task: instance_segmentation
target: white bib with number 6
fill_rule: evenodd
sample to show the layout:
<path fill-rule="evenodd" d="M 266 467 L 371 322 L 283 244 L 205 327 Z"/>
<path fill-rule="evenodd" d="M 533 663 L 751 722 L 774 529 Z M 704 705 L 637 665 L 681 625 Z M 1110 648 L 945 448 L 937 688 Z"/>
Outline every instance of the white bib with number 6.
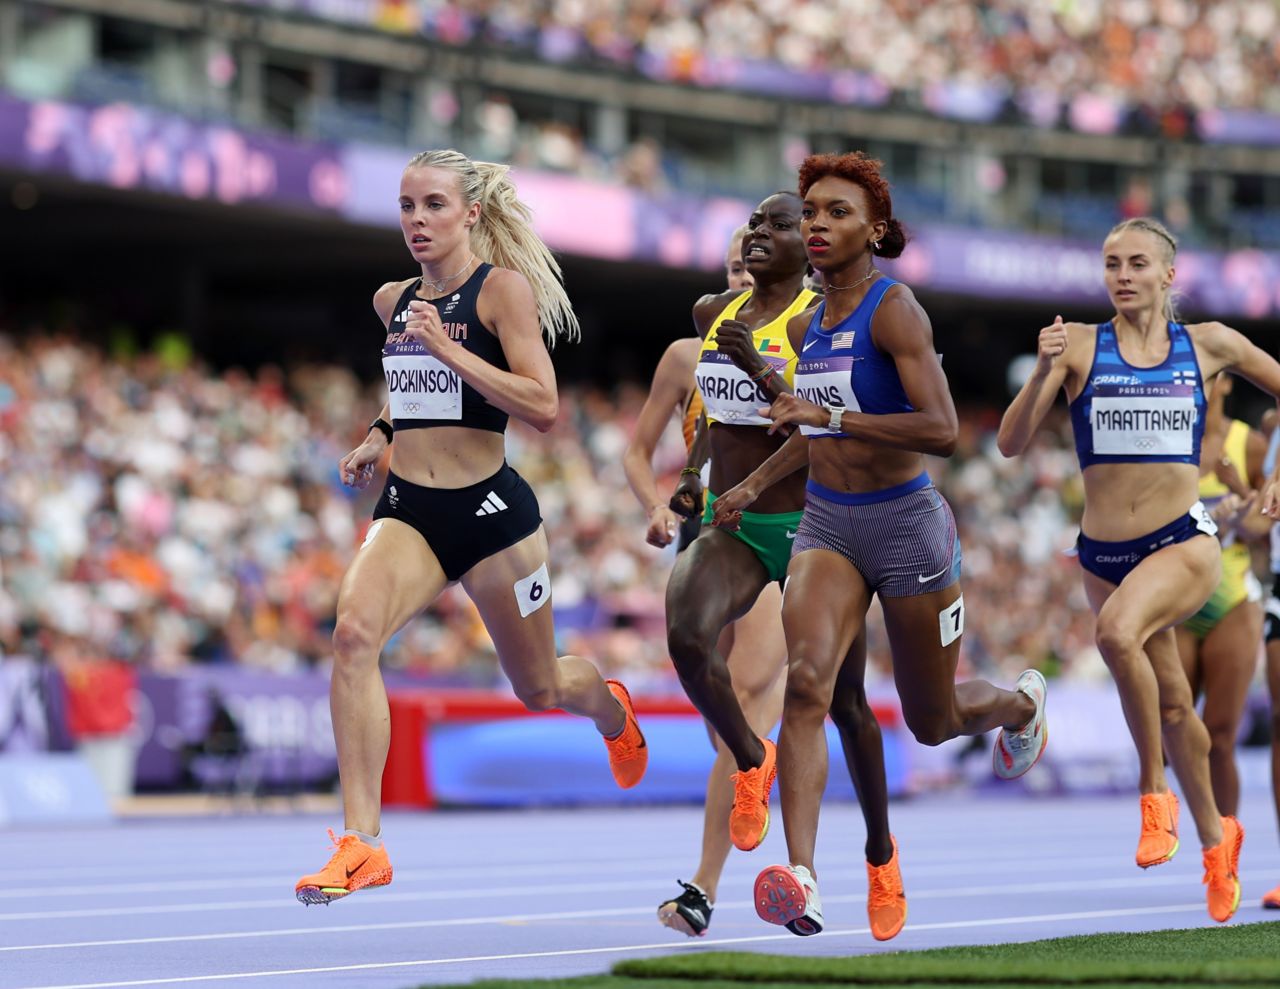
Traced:
<path fill-rule="evenodd" d="M 514 584 L 515 595 L 522 618 L 526 617 L 539 609 L 550 600 L 551 591 L 548 568 L 545 562 L 534 573 Z"/>

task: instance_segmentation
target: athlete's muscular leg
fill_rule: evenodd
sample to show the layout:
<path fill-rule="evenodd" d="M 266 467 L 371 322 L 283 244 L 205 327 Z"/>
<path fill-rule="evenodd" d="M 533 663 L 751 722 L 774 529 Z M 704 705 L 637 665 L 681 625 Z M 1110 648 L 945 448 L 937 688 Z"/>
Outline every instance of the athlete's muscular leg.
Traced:
<path fill-rule="evenodd" d="M 1151 635 L 1143 649 L 1156 676 L 1164 749 L 1182 787 L 1185 798 L 1195 820 L 1202 845 L 1209 847 L 1221 841 L 1219 814 L 1224 813 L 1216 804 L 1211 779 L 1209 757 L 1211 741 L 1203 722 L 1196 713 L 1194 700 L 1178 657 L 1172 629 L 1165 628 Z"/>
<path fill-rule="evenodd" d="M 1203 659 L 1201 653 L 1202 640 L 1184 625 L 1177 625 L 1174 630 L 1176 644 L 1180 660 L 1194 697 L 1199 698 L 1202 690 Z"/>
<path fill-rule="evenodd" d="M 393 518 L 374 520 L 342 582 L 337 603 L 337 618 L 333 636 L 334 655 L 330 699 L 344 803 L 345 827 L 374 835 L 379 834 L 382 779 L 389 743 L 390 727 L 387 697 L 378 664 L 381 651 L 390 637 L 414 615 L 433 601 L 447 583 L 443 570 L 422 536 L 410 526 Z"/>
<path fill-rule="evenodd" d="M 888 800 L 882 736 L 879 724 L 867 700 L 865 690 L 866 636 L 865 629 L 857 636 L 838 672 L 830 714 L 839 731 L 846 761 L 864 819 L 867 833 L 865 847 L 866 861 L 877 866 L 886 864 L 892 856 L 892 845 L 888 818 Z"/>
<path fill-rule="evenodd" d="M 1203 719 L 1210 736 L 1210 773 L 1215 800 L 1221 814 L 1234 816 L 1238 812 L 1240 783 L 1235 756 L 1236 742 L 1247 699 L 1249 686 L 1257 665 L 1258 645 L 1261 640 L 1263 613 L 1260 603 L 1245 600 L 1231 610 L 1207 635 L 1201 648 L 1204 698 Z"/>
<path fill-rule="evenodd" d="M 735 632 L 727 663 L 736 696 L 750 730 L 760 738 L 772 732 L 781 714 L 785 681 L 786 649 L 781 620 L 781 599 L 775 582 L 769 582 L 749 612 L 730 627 Z M 709 899 L 715 900 L 721 874 L 731 848 L 731 838 L 725 825 L 732 808 L 734 791 L 729 778 L 737 769 L 736 761 L 726 745 L 715 737 L 717 755 L 707 782 L 700 863 L 692 881 L 705 891 Z"/>
<path fill-rule="evenodd" d="M 736 641 L 735 630 L 736 622 L 731 622 L 723 628 L 717 642 L 717 650 L 728 662 L 732 657 Z M 726 751 L 723 744 L 712 725 L 704 718 L 703 723 L 713 750 L 717 752 Z M 757 599 L 756 605 L 740 621 L 744 621 L 759 605 L 761 599 Z M 780 604 L 776 618 L 780 631 Z M 785 644 L 783 649 L 785 653 Z"/>
<path fill-rule="evenodd" d="M 1266 673 L 1270 704 L 1271 750 L 1271 775 L 1273 798 L 1275 806 L 1277 821 L 1280 822 L 1280 639 L 1266 642 Z"/>
<path fill-rule="evenodd" d="M 735 695 L 751 729 L 759 738 L 768 735 L 777 725 L 782 710 L 787 655 L 781 615 L 782 597 L 777 581 L 768 581 L 747 613 L 730 625 L 732 640 L 726 659 Z"/>
<path fill-rule="evenodd" d="M 894 660 L 894 674 L 906 724 L 917 740 L 926 745 L 937 745 L 959 735 L 978 735 L 1000 726 L 1013 730 L 1023 727 L 1035 714 L 1035 703 L 1023 692 L 1004 690 L 979 679 L 956 684 L 955 678 L 962 638 L 956 634 L 962 622 L 958 609 L 962 591 L 958 582 L 930 594 L 881 598 Z"/>
<path fill-rule="evenodd" d="M 667 586 L 666 609 L 669 652 L 687 695 L 732 753 L 738 770 L 748 770 L 761 764 L 764 758 L 763 746 L 744 715 L 736 696 L 727 662 L 715 647 L 724 626 L 747 613 L 768 580 L 763 565 L 749 547 L 722 531 L 709 527 L 677 560 Z"/>
<path fill-rule="evenodd" d="M 827 779 L 828 759 L 824 721 L 831 708 L 840 667 L 862 629 L 871 594 L 860 572 L 842 556 L 831 551 L 810 549 L 792 557 L 783 609 L 783 620 L 788 648 L 788 675 L 778 753 L 778 779 L 790 863 L 814 870 L 814 851 L 821 801 Z"/>
<path fill-rule="evenodd" d="M 1210 783 L 1208 767 L 1209 736 L 1196 712 L 1171 627 L 1199 610 L 1221 576 L 1220 549 L 1215 539 L 1199 536 L 1160 550 L 1141 561 L 1118 587 L 1087 571 L 1083 574 L 1086 592 L 1097 616 L 1097 643 L 1117 685 L 1126 719 L 1140 760 L 1140 793 L 1167 791 L 1162 755 L 1166 751 L 1179 779 L 1203 845 L 1208 848 L 1221 842 L 1221 826 Z"/>
<path fill-rule="evenodd" d="M 550 585 L 534 600 L 526 593 L 525 608 L 534 608 L 522 617 L 515 585 L 538 571 L 548 561 L 546 535 L 542 527 L 518 543 L 477 563 L 460 581 L 476 606 L 493 641 L 501 665 L 517 696 L 529 710 L 539 711 L 556 708 L 592 719 L 600 733 L 612 736 L 623 729 L 625 715 L 594 664 L 578 656 L 556 657 Z"/>
<path fill-rule="evenodd" d="M 780 587 L 776 581 L 768 581 L 746 613 L 727 627 L 720 643 L 728 665 L 737 698 L 747 720 L 757 735 L 764 736 L 772 731 L 781 715 L 786 667 L 786 643 L 781 619 L 782 599 Z"/>

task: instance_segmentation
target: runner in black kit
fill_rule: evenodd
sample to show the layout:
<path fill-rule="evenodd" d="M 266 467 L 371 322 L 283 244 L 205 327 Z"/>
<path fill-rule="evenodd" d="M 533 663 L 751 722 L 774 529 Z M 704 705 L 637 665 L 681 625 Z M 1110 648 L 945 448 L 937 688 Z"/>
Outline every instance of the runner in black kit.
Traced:
<path fill-rule="evenodd" d="M 529 211 L 517 198 L 505 166 L 472 161 L 454 150 L 424 152 L 411 159 L 400 181 L 401 232 L 422 276 L 385 284 L 374 296 L 374 308 L 386 327 L 383 361 L 390 398 L 362 444 L 341 460 L 343 483 L 365 488 L 372 479 L 374 466 L 395 437 L 388 480 L 364 540 L 342 582 L 337 608 L 331 702 L 347 827 L 326 867 L 297 881 L 296 896 L 304 903 L 324 903 L 391 880 L 392 868 L 380 838 L 380 792 L 389 739 L 388 704 L 377 660 L 388 639 L 451 583 L 459 580 L 478 610 L 516 694 L 530 710 L 560 709 L 590 718 L 605 739 L 615 780 L 624 788 L 640 782 L 648 754 L 626 690 L 619 681 L 605 681 L 589 661 L 575 656 L 556 657 L 547 545 L 536 497 L 528 485 L 505 461 L 504 432 L 512 415 L 545 432 L 553 427 L 559 410 L 556 382 L 547 348 L 558 336 L 577 336 L 577 321 L 564 292 L 555 260 L 531 228 Z"/>

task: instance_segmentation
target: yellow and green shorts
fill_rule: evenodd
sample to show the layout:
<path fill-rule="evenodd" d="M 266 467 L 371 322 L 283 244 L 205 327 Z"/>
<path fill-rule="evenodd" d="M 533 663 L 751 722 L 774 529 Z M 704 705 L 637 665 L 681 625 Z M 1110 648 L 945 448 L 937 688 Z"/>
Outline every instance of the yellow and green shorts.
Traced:
<path fill-rule="evenodd" d="M 743 512 L 738 531 L 721 530 L 742 542 L 752 550 L 763 565 L 770 581 L 782 581 L 785 577 L 798 527 L 804 511 L 771 514 Z M 702 524 L 709 525 L 714 515 L 713 506 L 717 496 L 707 490 Z"/>
<path fill-rule="evenodd" d="M 1219 583 L 1208 600 L 1195 615 L 1185 621 L 1182 625 L 1202 640 L 1224 617 L 1245 600 L 1261 600 L 1261 587 L 1251 571 L 1250 553 L 1246 546 L 1237 543 L 1224 548 L 1222 552 L 1222 576 Z"/>

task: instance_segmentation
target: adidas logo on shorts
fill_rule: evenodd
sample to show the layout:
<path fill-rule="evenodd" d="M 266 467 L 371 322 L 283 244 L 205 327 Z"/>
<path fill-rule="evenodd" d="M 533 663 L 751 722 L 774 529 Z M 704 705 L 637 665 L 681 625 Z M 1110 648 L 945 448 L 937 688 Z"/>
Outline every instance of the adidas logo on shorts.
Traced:
<path fill-rule="evenodd" d="M 495 492 L 490 491 L 482 503 L 480 508 L 475 512 L 475 516 L 483 516 L 497 513 L 506 510 L 508 506 L 503 502 Z"/>

